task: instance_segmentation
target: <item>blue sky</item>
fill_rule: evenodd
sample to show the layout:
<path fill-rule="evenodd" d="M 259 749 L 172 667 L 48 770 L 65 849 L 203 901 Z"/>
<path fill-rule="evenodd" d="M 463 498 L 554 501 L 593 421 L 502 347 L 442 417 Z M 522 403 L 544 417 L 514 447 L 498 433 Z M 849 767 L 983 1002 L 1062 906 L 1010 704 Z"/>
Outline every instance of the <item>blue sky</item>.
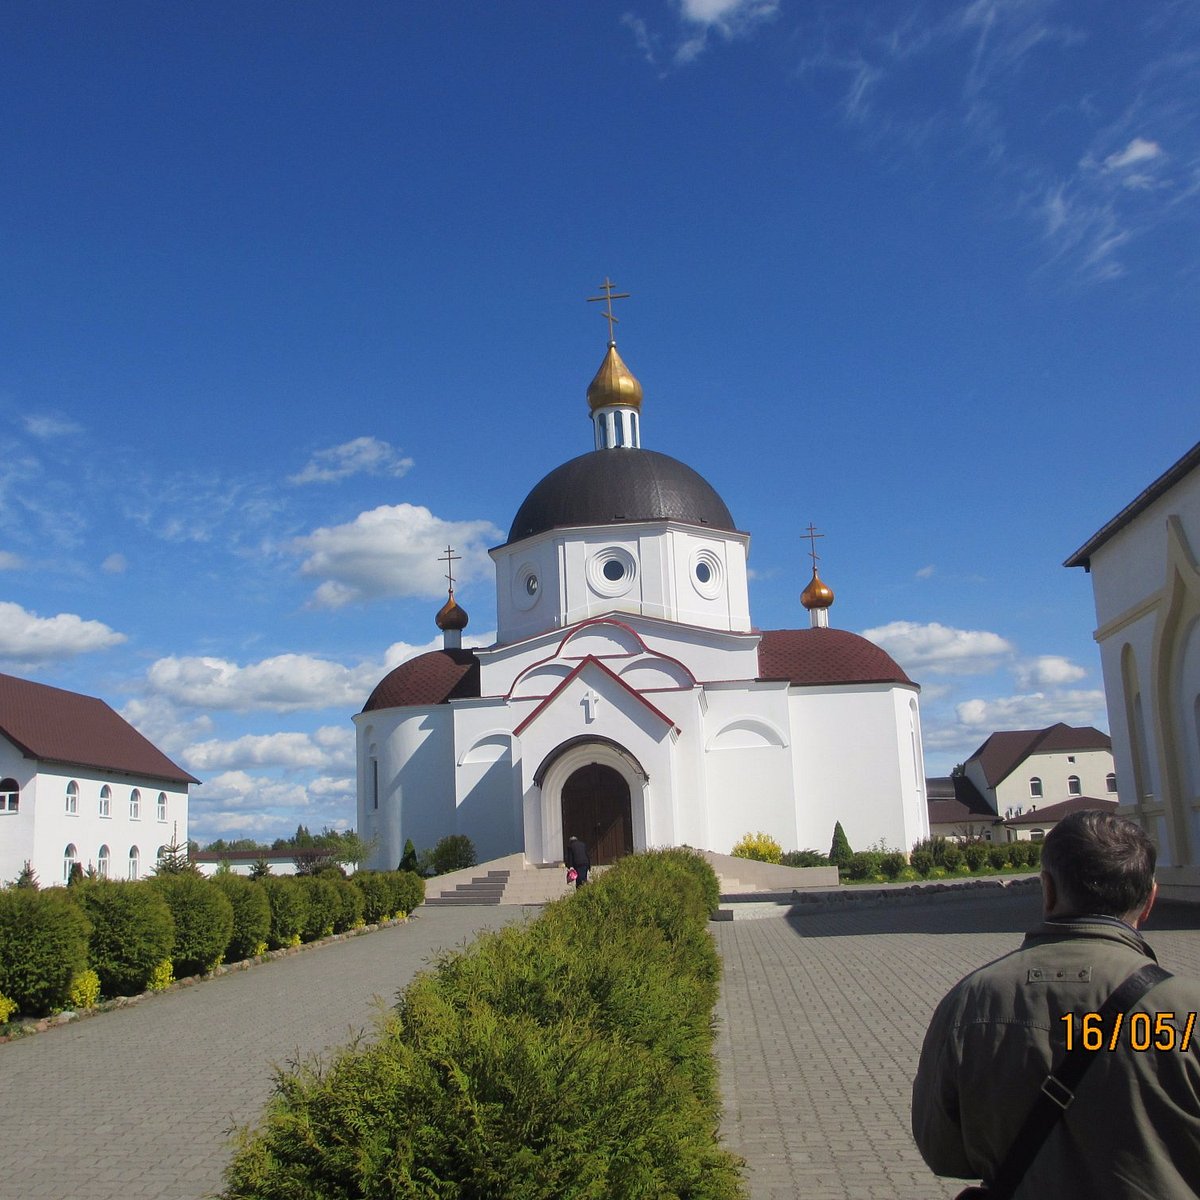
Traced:
<path fill-rule="evenodd" d="M 606 329 L 587 299 L 607 275 L 634 295 L 620 306 L 620 351 L 645 388 L 643 444 L 684 460 L 712 481 L 751 540 L 752 616 L 762 629 L 802 625 L 808 522 L 823 530 L 821 573 L 837 594 L 831 622 L 879 640 L 921 684 L 928 773 L 945 772 L 995 729 L 1105 721 L 1089 579 L 1061 561 L 1196 441 L 1200 354 L 1200 10 L 1193 2 L 632 0 L 619 3 L 95 4 L 10 1 L 0 11 L 0 249 L 0 670 L 104 697 L 197 776 L 191 833 L 200 840 L 354 824 L 352 717 L 384 670 L 438 640 L 432 619 L 445 594 L 437 554 L 450 541 L 463 556 L 458 594 L 480 642 L 495 628 L 490 559 L 522 497 L 547 470 L 592 446 L 583 393 L 604 352 Z"/>

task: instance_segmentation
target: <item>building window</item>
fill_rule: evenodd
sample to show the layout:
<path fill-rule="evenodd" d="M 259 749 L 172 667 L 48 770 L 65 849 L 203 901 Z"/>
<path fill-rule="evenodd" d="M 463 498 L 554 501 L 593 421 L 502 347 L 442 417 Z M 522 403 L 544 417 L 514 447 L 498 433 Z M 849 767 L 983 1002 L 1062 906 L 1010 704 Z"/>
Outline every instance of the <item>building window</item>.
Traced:
<path fill-rule="evenodd" d="M 129 815 L 131 820 L 136 820 L 140 819 L 141 794 L 139 790 L 135 788 L 131 791 L 129 807 Z"/>
<path fill-rule="evenodd" d="M 1106 777 L 1106 789 L 1108 793 L 1117 793 L 1117 779 L 1115 773 L 1109 772 Z"/>
<path fill-rule="evenodd" d="M 166 855 L 166 845 L 161 845 L 157 848 L 156 855 L 156 862 L 161 865 Z"/>
<path fill-rule="evenodd" d="M 1073 775 L 1068 778 L 1068 791 L 1070 796 L 1081 796 L 1081 782 L 1078 776 Z"/>
<path fill-rule="evenodd" d="M 1045 836 L 1045 830 L 1036 828 L 1030 831 L 1030 840 L 1035 842 L 1044 840 Z"/>
<path fill-rule="evenodd" d="M 76 781 L 71 780 L 67 786 L 65 800 L 65 813 L 72 815 L 78 815 L 78 809 L 79 786 Z"/>
<path fill-rule="evenodd" d="M 72 869 L 77 861 L 77 850 L 74 844 L 68 844 L 64 851 L 64 859 L 63 882 L 69 884 Z"/>
<path fill-rule="evenodd" d="M 1029 781 L 1029 791 L 1030 797 L 1039 799 L 1043 797 L 1043 792 L 1042 781 L 1040 777 L 1031 777 Z"/>
<path fill-rule="evenodd" d="M 1066 760 L 1070 763 L 1076 763 L 1076 755 L 1068 755 Z"/>
<path fill-rule="evenodd" d="M 127 876 L 129 880 L 137 880 L 139 877 L 140 861 L 140 853 L 137 846 L 132 846 L 129 851 Z"/>
<path fill-rule="evenodd" d="M 0 814 L 11 813 L 16 814 L 19 809 L 19 785 L 14 778 L 9 777 L 0 781 Z"/>
<path fill-rule="evenodd" d="M 101 878 L 106 879 L 109 877 L 110 860 L 110 853 L 108 845 L 102 845 L 99 850 L 98 855 L 98 873 Z"/>
<path fill-rule="evenodd" d="M 167 818 L 167 795 L 163 792 L 159 792 L 157 800 L 156 817 L 159 822 L 166 822 Z"/>
<path fill-rule="evenodd" d="M 99 804 L 99 816 L 103 818 L 107 818 L 111 817 L 111 789 L 107 784 L 100 789 Z"/>

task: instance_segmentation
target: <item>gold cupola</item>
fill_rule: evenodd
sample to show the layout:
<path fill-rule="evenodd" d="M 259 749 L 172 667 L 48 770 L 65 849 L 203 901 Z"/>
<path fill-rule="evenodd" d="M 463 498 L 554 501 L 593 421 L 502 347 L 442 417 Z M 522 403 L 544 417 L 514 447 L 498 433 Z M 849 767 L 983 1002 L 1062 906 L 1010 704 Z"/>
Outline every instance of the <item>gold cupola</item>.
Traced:
<path fill-rule="evenodd" d="M 615 406 L 628 407 L 640 412 L 643 395 L 641 384 L 632 373 L 619 355 L 614 342 L 610 342 L 605 357 L 587 390 L 587 398 L 590 410 L 594 415 L 599 409 Z"/>
<path fill-rule="evenodd" d="M 642 386 L 623 361 L 616 348 L 615 327 L 618 320 L 612 311 L 612 300 L 628 298 L 629 293 L 616 293 L 612 282 L 607 276 L 601 287 L 603 295 L 589 298 L 589 302 L 603 302 L 606 306 L 603 315 L 609 326 L 608 348 L 600 367 L 587 390 L 587 399 L 594 428 L 595 449 L 640 449 L 640 411 L 643 397 Z"/>
<path fill-rule="evenodd" d="M 450 588 L 446 602 L 436 615 L 435 620 L 437 626 L 443 633 L 444 648 L 457 648 L 461 646 L 461 631 L 466 628 L 469 620 L 468 614 L 456 601 L 453 588 Z"/>
<path fill-rule="evenodd" d="M 812 627 L 828 627 L 828 610 L 834 602 L 834 593 L 820 578 L 814 563 L 811 580 L 802 593 L 800 598 L 803 606 L 809 611 Z"/>

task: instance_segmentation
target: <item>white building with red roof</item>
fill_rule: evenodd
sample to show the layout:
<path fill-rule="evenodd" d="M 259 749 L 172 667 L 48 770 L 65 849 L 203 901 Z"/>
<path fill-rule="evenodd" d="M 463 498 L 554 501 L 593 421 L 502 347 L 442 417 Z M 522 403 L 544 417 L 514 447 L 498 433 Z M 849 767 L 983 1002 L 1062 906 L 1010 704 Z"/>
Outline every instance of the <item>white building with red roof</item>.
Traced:
<path fill-rule="evenodd" d="M 827 848 L 838 820 L 857 849 L 880 842 L 905 850 L 928 833 L 918 687 L 885 651 L 855 633 L 828 627 L 833 594 L 814 573 L 803 597 L 811 628 L 762 631 L 751 623 L 747 577 L 748 540 L 711 484 L 681 462 L 641 446 L 642 389 L 611 343 L 588 393 L 595 448 L 553 470 L 532 489 L 515 514 L 506 542 L 494 549 L 498 627 L 496 644 L 475 650 L 460 647 L 466 615 L 451 594 L 438 616 L 446 646 L 403 663 L 382 679 L 357 717 L 358 831 L 377 846 L 370 866 L 395 867 L 409 838 L 419 850 L 452 833 L 470 836 L 482 861 L 522 852 L 529 863 L 561 862 L 567 836 L 582 837 L 595 864 L 637 849 L 684 844 L 725 853 L 747 832 L 766 831 L 787 849 Z"/>
<path fill-rule="evenodd" d="M 199 781 L 174 763 L 102 700 L 0 673 L 0 881 L 11 882 L 29 861 L 43 886 L 64 883 L 74 863 L 113 878 L 138 878 L 152 869 L 162 849 L 174 839 L 187 843 L 188 786 Z"/>

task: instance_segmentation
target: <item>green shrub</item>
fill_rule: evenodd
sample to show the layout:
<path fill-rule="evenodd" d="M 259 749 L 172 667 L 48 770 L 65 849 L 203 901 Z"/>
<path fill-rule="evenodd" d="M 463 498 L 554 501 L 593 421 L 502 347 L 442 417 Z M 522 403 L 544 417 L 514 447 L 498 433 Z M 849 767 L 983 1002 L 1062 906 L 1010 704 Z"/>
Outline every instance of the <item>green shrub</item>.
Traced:
<path fill-rule="evenodd" d="M 180 873 L 156 876 L 149 882 L 164 898 L 171 910 L 175 925 L 175 934 L 170 953 L 174 974 L 179 978 L 209 972 L 222 961 L 232 936 L 234 920 L 233 907 L 221 886 L 198 875 Z"/>
<path fill-rule="evenodd" d="M 430 858 L 430 863 L 434 873 L 439 875 L 471 867 L 476 864 L 476 851 L 469 837 L 460 834 L 444 837 L 434 846 Z"/>
<path fill-rule="evenodd" d="M 948 872 L 957 872 L 962 868 L 964 861 L 964 854 L 962 849 L 958 844 L 947 841 L 944 846 L 942 853 L 942 864 Z"/>
<path fill-rule="evenodd" d="M 39 1016 L 67 1003 L 72 980 L 87 967 L 89 922 L 83 912 L 59 889 L 12 888 L 0 892 L 0 993 L 14 1002 L 22 1013 Z"/>
<path fill-rule="evenodd" d="M 1028 848 L 1031 843 L 1027 842 L 1017 841 L 1007 845 L 1009 864 L 1014 867 L 1020 867 L 1026 865 L 1028 861 Z"/>
<path fill-rule="evenodd" d="M 299 944 L 306 916 L 307 903 L 298 878 L 269 876 L 258 881 L 267 896 L 271 912 L 268 944 L 273 950 Z"/>
<path fill-rule="evenodd" d="M 303 922 L 300 931 L 301 941 L 310 942 L 332 935 L 340 911 L 341 901 L 339 890 L 333 880 L 326 876 L 297 876 L 296 881 L 303 893 L 305 902 Z"/>
<path fill-rule="evenodd" d="M 417 873 L 408 871 L 387 872 L 391 893 L 392 915 L 409 914 L 423 903 L 426 889 L 426 880 Z"/>
<path fill-rule="evenodd" d="M 932 850 L 924 848 L 914 849 L 910 855 L 909 862 L 914 871 L 922 878 L 927 878 L 932 872 L 936 864 Z"/>
<path fill-rule="evenodd" d="M 1010 851 L 1008 845 L 1004 844 L 995 844 L 988 847 L 988 862 L 989 866 L 995 869 L 1001 869 L 1008 863 Z"/>
<path fill-rule="evenodd" d="M 831 863 L 841 869 L 848 868 L 853 852 L 840 821 L 835 823 L 830 852 L 828 856 Z"/>
<path fill-rule="evenodd" d="M 363 920 L 369 924 L 376 924 L 392 915 L 395 909 L 392 897 L 392 889 L 386 874 L 375 871 L 364 870 L 355 873 L 354 882 L 363 897 Z"/>
<path fill-rule="evenodd" d="M 418 863 L 418 857 L 416 849 L 410 837 L 406 840 L 403 852 L 397 869 L 403 871 L 409 871 L 416 872 Z"/>
<path fill-rule="evenodd" d="M 1041 863 L 1043 845 L 1043 841 L 1030 841 L 1027 845 L 1027 863 L 1031 868 L 1038 869 Z"/>
<path fill-rule="evenodd" d="M 979 872 L 988 862 L 988 845 L 980 841 L 973 841 L 967 843 L 963 848 L 963 855 L 969 869 L 973 872 Z"/>
<path fill-rule="evenodd" d="M 171 959 L 167 958 L 157 964 L 153 969 L 146 986 L 147 991 L 155 992 L 166 990 L 175 980 Z"/>
<path fill-rule="evenodd" d="M 79 885 L 70 891 L 92 923 L 87 960 L 100 978 L 102 994 L 108 997 L 137 994 L 145 990 L 156 965 L 169 955 L 174 939 L 174 921 L 170 908 L 159 892 L 147 881 L 104 881 Z"/>
<path fill-rule="evenodd" d="M 706 923 L 715 877 L 704 883 L 696 865 L 669 852 L 627 857 L 579 893 L 548 907 L 540 920 L 487 935 L 412 982 L 377 1042 L 349 1049 L 326 1068 L 303 1068 L 282 1076 L 259 1131 L 245 1138 L 226 1176 L 228 1200 L 240 1197 L 453 1196 L 693 1197 L 698 1200 L 732 1200 L 742 1194 L 735 1161 L 715 1139 L 721 1110 L 712 1051 L 712 1012 L 720 965 Z"/>
<path fill-rule="evenodd" d="M 882 854 L 880 863 L 881 873 L 889 880 L 896 880 L 907 866 L 906 856 L 901 851 L 890 851 Z"/>
<path fill-rule="evenodd" d="M 878 851 L 868 850 L 853 853 L 846 868 L 847 876 L 853 880 L 864 880 L 874 878 L 882 873 L 883 854 Z"/>
<path fill-rule="evenodd" d="M 342 933 L 360 927 L 364 924 L 364 898 L 362 892 L 355 882 L 342 875 L 334 876 L 326 874 L 325 878 L 331 879 L 338 893 L 338 907 L 333 929 L 334 933 Z"/>
<path fill-rule="evenodd" d="M 772 836 L 764 832 L 745 834 L 733 847 L 730 852 L 730 856 L 774 864 L 781 863 L 783 855 L 782 847 Z"/>
<path fill-rule="evenodd" d="M 247 878 L 230 873 L 213 877 L 213 882 L 224 894 L 231 904 L 233 920 L 232 931 L 224 955 L 226 962 L 239 962 L 257 955 L 268 940 L 271 921 L 270 905 L 263 887 Z"/>
<path fill-rule="evenodd" d="M 93 970 L 89 968 L 78 973 L 73 980 L 68 994 L 67 1003 L 68 1007 L 74 1010 L 88 1010 L 95 1007 L 99 1000 L 101 992 L 100 980 L 98 974 Z"/>
<path fill-rule="evenodd" d="M 793 867 L 814 867 L 831 865 L 827 855 L 812 849 L 805 849 L 785 852 L 782 857 L 782 865 Z"/>

